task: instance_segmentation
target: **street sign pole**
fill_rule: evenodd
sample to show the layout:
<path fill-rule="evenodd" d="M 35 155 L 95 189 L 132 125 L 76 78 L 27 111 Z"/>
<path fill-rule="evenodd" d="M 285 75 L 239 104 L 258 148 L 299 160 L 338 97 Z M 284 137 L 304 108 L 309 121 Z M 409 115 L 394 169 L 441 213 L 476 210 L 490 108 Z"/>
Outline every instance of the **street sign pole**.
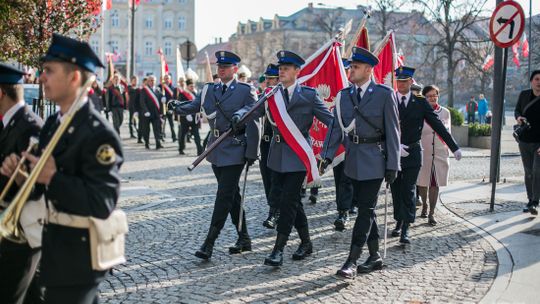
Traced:
<path fill-rule="evenodd" d="M 523 10 L 519 4 L 512 0 L 496 0 L 497 5 L 491 17 L 489 27 L 490 37 L 496 46 L 494 58 L 494 81 L 493 104 L 493 112 L 491 144 L 490 169 L 491 194 L 490 203 L 490 212 L 494 211 L 496 188 L 497 183 L 499 180 L 501 145 L 501 140 L 502 122 L 504 118 L 504 106 L 507 64 L 508 58 L 508 47 L 510 47 L 520 40 L 525 26 L 525 16 Z"/>

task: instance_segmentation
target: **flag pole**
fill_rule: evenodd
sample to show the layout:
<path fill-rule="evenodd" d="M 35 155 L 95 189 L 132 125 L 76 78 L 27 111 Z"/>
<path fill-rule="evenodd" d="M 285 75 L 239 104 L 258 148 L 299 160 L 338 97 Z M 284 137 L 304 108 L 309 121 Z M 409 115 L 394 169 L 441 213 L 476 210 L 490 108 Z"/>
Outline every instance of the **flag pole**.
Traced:
<path fill-rule="evenodd" d="M 532 0 L 530 0 L 529 3 L 529 27 L 528 31 L 529 33 L 527 38 L 529 39 L 527 40 L 529 45 L 528 50 L 529 48 L 528 59 L 528 73 L 526 77 L 527 79 L 531 74 L 531 53 L 533 40 L 532 37 Z M 530 87 L 530 82 L 529 85 Z"/>
<path fill-rule="evenodd" d="M 344 54 L 345 58 L 351 57 L 350 56 L 353 48 L 360 37 L 363 29 L 367 23 L 367 19 L 370 18 L 371 14 L 371 8 L 369 7 L 364 10 L 364 13 L 358 29 L 353 40 L 350 42 L 349 46 Z"/>

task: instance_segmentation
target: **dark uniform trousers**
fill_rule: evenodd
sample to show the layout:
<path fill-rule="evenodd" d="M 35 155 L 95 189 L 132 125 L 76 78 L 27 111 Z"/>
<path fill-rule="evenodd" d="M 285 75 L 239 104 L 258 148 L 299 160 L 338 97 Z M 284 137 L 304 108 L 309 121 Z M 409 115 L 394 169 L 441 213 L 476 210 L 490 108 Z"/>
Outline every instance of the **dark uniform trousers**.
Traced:
<path fill-rule="evenodd" d="M 201 144 L 200 134 L 199 131 L 199 127 L 194 117 L 190 123 L 185 116 L 181 116 L 179 126 L 179 135 L 180 133 L 179 142 L 179 151 L 184 151 L 186 144 L 186 140 L 187 136 L 190 131 L 193 136 L 194 140 L 197 150 L 197 155 L 199 155 L 203 152 L 203 148 Z"/>
<path fill-rule="evenodd" d="M 167 113 L 164 117 L 164 118 L 166 121 L 164 122 L 165 124 L 167 120 L 169 125 L 171 132 L 171 137 L 174 141 L 175 140 L 177 139 L 175 131 L 174 124 L 173 114 L 171 113 Z M 163 131 L 165 132 L 165 127 L 163 127 Z"/>
<path fill-rule="evenodd" d="M 260 156 L 261 158 L 259 162 L 259 166 L 262 178 L 266 197 L 268 206 L 272 208 L 277 208 L 276 203 L 270 199 L 271 195 L 272 179 L 272 174 L 273 170 L 270 169 L 267 165 L 268 157 L 270 146 L 270 141 L 265 141 L 263 137 L 260 146 Z"/>
<path fill-rule="evenodd" d="M 306 171 L 294 172 L 290 172 L 282 173 L 273 171 L 272 174 L 271 201 L 275 202 L 279 202 L 279 206 L 280 214 L 277 225 L 277 232 L 289 236 L 293 226 L 298 230 L 299 229 L 308 226 L 308 223 L 302 203 L 300 194 L 304 180 L 306 176 Z"/>
<path fill-rule="evenodd" d="M 41 254 L 40 248 L 32 249 L 26 244 L 19 244 L 3 239 L 0 243 L 0 303 L 35 303 L 38 299 L 25 298 L 28 289 L 35 287 L 30 284 L 36 271 Z M 36 294 L 33 290 L 32 294 Z"/>
<path fill-rule="evenodd" d="M 374 179 L 370 180 L 365 180 L 361 181 L 355 180 L 351 180 L 355 190 L 358 194 L 358 212 L 353 230 L 351 244 L 361 247 L 368 241 L 374 240 L 378 240 L 379 236 L 375 210 L 379 190 L 382 183 L 383 179 Z"/>
<path fill-rule="evenodd" d="M 152 127 L 153 132 L 156 143 L 156 145 L 157 145 L 161 144 L 159 142 L 161 138 L 161 119 L 158 117 L 144 117 L 143 121 L 144 123 L 144 140 L 147 145 L 149 142 L 150 131 L 150 127 Z"/>
<path fill-rule="evenodd" d="M 213 171 L 218 183 L 218 188 L 214 207 L 211 222 L 211 226 L 216 227 L 219 231 L 223 228 L 229 214 L 234 225 L 238 226 L 241 199 L 240 190 L 238 184 L 245 164 L 240 165 L 235 165 L 219 167 L 212 165 Z M 242 222 L 243 231 L 247 227 L 246 222 L 245 211 L 243 211 Z"/>
<path fill-rule="evenodd" d="M 66 286 L 61 286 L 47 287 L 45 290 L 45 299 L 44 304 L 76 303 L 79 304 L 98 304 L 98 284 L 92 284 L 90 285 L 81 285 L 65 287 Z"/>
<path fill-rule="evenodd" d="M 414 223 L 416 215 L 416 182 L 420 171 L 420 167 L 411 167 L 407 168 L 402 168 L 395 181 L 391 185 L 394 213 L 394 219 L 410 223 Z"/>
<path fill-rule="evenodd" d="M 350 210 L 352 206 L 353 202 L 353 186 L 350 178 L 344 174 L 345 162 L 343 161 L 333 168 L 333 173 L 336 189 L 336 202 L 338 211 L 343 211 Z"/>
<path fill-rule="evenodd" d="M 112 107 L 111 109 L 113 124 L 114 128 L 119 135 L 120 133 L 120 127 L 123 121 L 124 117 L 124 111 L 123 107 L 119 106 L 120 107 Z"/>

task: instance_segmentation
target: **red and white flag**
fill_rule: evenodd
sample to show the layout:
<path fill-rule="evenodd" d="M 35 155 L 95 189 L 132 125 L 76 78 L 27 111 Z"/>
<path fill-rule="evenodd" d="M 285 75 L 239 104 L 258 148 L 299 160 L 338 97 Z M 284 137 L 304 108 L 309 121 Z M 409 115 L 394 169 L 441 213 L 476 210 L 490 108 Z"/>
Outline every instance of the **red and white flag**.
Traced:
<path fill-rule="evenodd" d="M 520 66 L 519 53 L 519 51 L 518 49 L 520 45 L 520 41 L 519 40 L 513 45 L 512 46 L 513 57 L 513 61 L 519 69 Z"/>
<path fill-rule="evenodd" d="M 308 59 L 300 72 L 298 82 L 302 84 L 316 89 L 319 95 L 331 112 L 335 105 L 334 100 L 338 92 L 342 89 L 348 86 L 348 82 L 342 60 L 340 50 L 341 44 L 332 39 L 322 47 Z M 314 118 L 313 124 L 310 130 L 311 144 L 314 153 L 320 160 L 320 155 L 328 129 L 323 123 Z M 344 147 L 340 146 L 335 154 L 333 165 L 337 165 L 344 159 L 345 151 Z"/>
<path fill-rule="evenodd" d="M 524 36 L 522 43 L 522 54 L 524 58 L 529 57 L 529 45 L 526 34 L 524 32 L 523 38 Z"/>
<path fill-rule="evenodd" d="M 404 56 L 401 49 L 399 49 L 399 51 L 396 55 L 396 67 L 399 67 L 404 66 L 405 57 Z"/>
<path fill-rule="evenodd" d="M 494 63 L 494 59 L 493 56 L 488 54 L 484 61 L 483 65 L 482 66 L 483 71 L 487 71 L 488 70 L 492 67 Z"/>
<path fill-rule="evenodd" d="M 161 69 L 161 79 L 163 82 L 164 76 L 169 74 L 169 68 L 167 63 L 166 62 L 165 56 L 161 48 L 159 48 L 157 53 L 160 57 Z"/>
<path fill-rule="evenodd" d="M 392 88 L 396 89 L 396 83 L 394 73 L 396 66 L 397 59 L 396 58 L 394 33 L 390 31 L 383 40 L 383 41 L 378 53 L 376 52 L 374 54 L 378 56 L 379 62 L 373 69 L 373 74 L 376 82 L 381 84 L 385 84 Z"/>

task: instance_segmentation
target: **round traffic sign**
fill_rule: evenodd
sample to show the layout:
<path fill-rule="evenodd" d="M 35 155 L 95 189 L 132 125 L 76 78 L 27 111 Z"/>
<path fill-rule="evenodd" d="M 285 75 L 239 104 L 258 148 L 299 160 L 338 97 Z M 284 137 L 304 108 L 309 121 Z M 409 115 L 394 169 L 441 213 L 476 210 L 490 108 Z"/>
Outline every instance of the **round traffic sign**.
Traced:
<path fill-rule="evenodd" d="M 191 61 L 192 60 L 196 57 L 197 53 L 197 49 L 196 45 L 192 42 L 188 40 L 186 41 L 180 45 L 181 53 L 182 58 L 187 61 Z"/>
<path fill-rule="evenodd" d="M 512 0 L 508 0 L 500 3 L 497 6 L 491 17 L 489 27 L 491 40 L 493 41 L 495 45 L 501 48 L 506 48 L 511 46 L 517 42 L 520 39 L 525 27 L 525 15 L 521 6 L 516 2 Z"/>

